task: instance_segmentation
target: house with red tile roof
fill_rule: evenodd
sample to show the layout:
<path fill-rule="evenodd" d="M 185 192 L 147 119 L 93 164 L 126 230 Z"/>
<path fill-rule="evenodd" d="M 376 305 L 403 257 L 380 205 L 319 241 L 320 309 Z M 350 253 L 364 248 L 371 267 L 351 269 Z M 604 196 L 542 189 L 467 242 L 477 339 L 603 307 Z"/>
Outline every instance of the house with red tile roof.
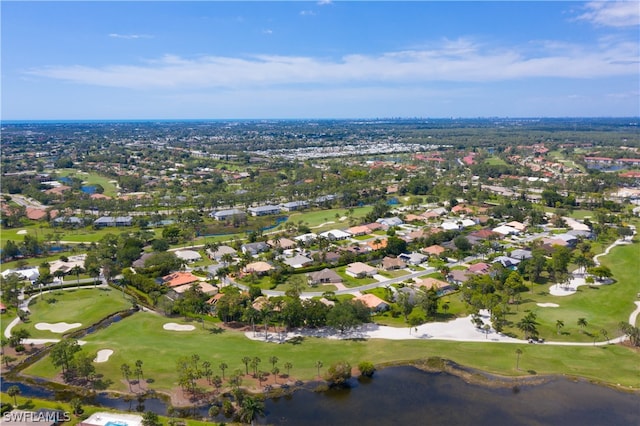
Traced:
<path fill-rule="evenodd" d="M 426 254 L 434 256 L 439 256 L 445 252 L 446 250 L 445 248 L 439 245 L 432 245 L 430 246 L 422 249 L 421 251 Z"/>
<path fill-rule="evenodd" d="M 366 306 L 374 311 L 378 312 L 385 310 L 389 308 L 389 304 L 382 299 L 377 296 L 373 294 L 364 294 L 353 299 L 354 300 L 360 301 Z"/>
<path fill-rule="evenodd" d="M 179 271 L 168 275 L 163 277 L 163 281 L 167 286 L 171 288 L 181 286 L 187 284 L 191 284 L 201 280 L 199 277 L 192 274 L 188 272 Z"/>
<path fill-rule="evenodd" d="M 488 273 L 490 269 L 490 265 L 487 265 L 489 264 L 483 262 L 479 262 L 470 266 L 468 269 L 471 272 L 477 274 L 486 274 Z"/>

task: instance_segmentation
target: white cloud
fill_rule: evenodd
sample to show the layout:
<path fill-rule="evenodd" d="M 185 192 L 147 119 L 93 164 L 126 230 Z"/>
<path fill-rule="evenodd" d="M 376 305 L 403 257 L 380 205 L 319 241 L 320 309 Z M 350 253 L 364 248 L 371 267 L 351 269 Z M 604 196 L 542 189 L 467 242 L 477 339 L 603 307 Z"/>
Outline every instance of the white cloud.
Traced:
<path fill-rule="evenodd" d="M 112 38 L 127 39 L 148 39 L 153 38 L 153 36 L 145 34 L 128 34 L 110 33 L 108 36 Z"/>
<path fill-rule="evenodd" d="M 300 10 L 300 15 L 303 16 L 314 16 L 317 14 L 312 10 L 302 10 L 301 12 Z"/>
<path fill-rule="evenodd" d="M 545 41 L 516 48 L 489 49 L 467 40 L 444 41 L 437 47 L 389 52 L 376 55 L 351 54 L 335 60 L 301 56 L 256 55 L 245 57 L 203 56 L 196 58 L 186 58 L 175 55 L 168 55 L 139 64 L 114 65 L 101 67 L 79 65 L 67 66 L 51 66 L 28 70 L 27 75 L 57 79 L 81 84 L 114 87 L 139 88 L 212 88 L 267 87 L 277 85 L 322 85 L 326 87 L 368 84 L 408 86 L 433 81 L 466 82 L 489 82 L 542 77 L 569 78 L 593 78 L 617 76 L 636 76 L 638 68 L 638 43 L 604 38 L 597 46 L 583 46 Z"/>
<path fill-rule="evenodd" d="M 333 3 L 332 0 L 319 0 L 317 3 L 317 4 L 322 6 L 325 5 L 331 5 Z"/>
<path fill-rule="evenodd" d="M 266 29 L 261 32 L 264 34 L 269 35 L 273 34 L 273 30 L 269 29 Z"/>
<path fill-rule="evenodd" d="M 630 1 L 605 1 L 590 2 L 585 6 L 588 11 L 579 16 L 577 20 L 584 20 L 600 26 L 622 27 L 631 26 L 636 26 L 640 25 L 640 3 L 635 0 Z"/>

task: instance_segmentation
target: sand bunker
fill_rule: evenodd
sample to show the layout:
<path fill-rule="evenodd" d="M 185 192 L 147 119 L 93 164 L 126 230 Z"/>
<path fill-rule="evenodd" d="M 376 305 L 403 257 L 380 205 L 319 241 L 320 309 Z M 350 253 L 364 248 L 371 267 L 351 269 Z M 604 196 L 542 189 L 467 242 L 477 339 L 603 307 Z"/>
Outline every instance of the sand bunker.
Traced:
<path fill-rule="evenodd" d="M 555 303 L 537 303 L 537 306 L 542 307 L 559 307 L 559 305 Z"/>
<path fill-rule="evenodd" d="M 113 354 L 114 351 L 109 349 L 102 349 L 104 350 L 99 350 L 95 359 L 94 358 L 94 362 L 98 363 L 102 363 L 108 361 L 109 357 Z"/>
<path fill-rule="evenodd" d="M 45 330 L 50 331 L 54 333 L 63 333 L 74 328 L 80 327 L 83 324 L 79 323 L 75 323 L 69 324 L 65 322 L 59 322 L 54 324 L 46 323 L 37 323 L 34 327 L 38 330 Z"/>
<path fill-rule="evenodd" d="M 195 330 L 195 326 L 191 325 L 185 325 L 174 323 L 167 323 L 163 325 L 163 329 L 173 331 L 190 331 Z"/>

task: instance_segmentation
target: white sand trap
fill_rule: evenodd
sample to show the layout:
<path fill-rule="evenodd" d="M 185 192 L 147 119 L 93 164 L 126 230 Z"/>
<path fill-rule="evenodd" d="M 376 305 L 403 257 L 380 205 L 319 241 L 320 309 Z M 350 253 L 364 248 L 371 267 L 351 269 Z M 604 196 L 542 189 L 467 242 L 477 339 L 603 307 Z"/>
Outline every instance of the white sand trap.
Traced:
<path fill-rule="evenodd" d="M 69 324 L 65 322 L 59 322 L 54 324 L 46 323 L 37 323 L 34 327 L 38 330 L 46 330 L 50 331 L 54 333 L 63 333 L 74 328 L 80 327 L 83 324 L 79 323 L 75 323 Z"/>
<path fill-rule="evenodd" d="M 195 330 L 195 326 L 191 325 L 185 325 L 174 323 L 167 323 L 163 325 L 163 329 L 173 331 L 190 331 Z"/>
<path fill-rule="evenodd" d="M 102 349 L 104 350 L 99 350 L 95 359 L 94 358 L 94 362 L 98 363 L 102 363 L 108 361 L 109 357 L 113 354 L 114 351 L 109 349 Z"/>
<path fill-rule="evenodd" d="M 347 216 L 343 216 L 339 218 L 339 221 L 342 222 L 348 219 L 348 217 Z"/>
<path fill-rule="evenodd" d="M 555 308 L 560 306 L 559 305 L 555 303 L 537 303 L 537 306 L 542 307 L 551 307 Z"/>
<path fill-rule="evenodd" d="M 28 231 L 23 229 L 23 230 L 18 231 L 16 234 L 19 235 L 23 235 L 28 234 Z"/>

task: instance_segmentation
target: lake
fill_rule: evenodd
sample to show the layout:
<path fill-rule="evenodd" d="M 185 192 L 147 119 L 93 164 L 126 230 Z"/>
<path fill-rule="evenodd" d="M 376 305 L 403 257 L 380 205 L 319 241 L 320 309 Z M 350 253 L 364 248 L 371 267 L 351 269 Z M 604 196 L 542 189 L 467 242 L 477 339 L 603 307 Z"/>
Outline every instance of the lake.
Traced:
<path fill-rule="evenodd" d="M 412 367 L 393 367 L 376 372 L 373 379 L 360 381 L 352 379 L 352 388 L 325 392 L 299 391 L 292 396 L 266 401 L 267 416 L 257 423 L 263 424 L 286 425 L 402 425 L 471 425 L 475 426 L 522 425 L 608 425 L 640 425 L 640 396 L 581 381 L 575 382 L 560 378 L 538 385 L 522 385 L 517 388 L 490 388 L 485 386 L 469 384 L 457 377 L 446 373 L 428 373 Z"/>
<path fill-rule="evenodd" d="M 640 395 L 620 391 L 582 381 L 573 381 L 562 378 L 554 378 L 543 384 L 496 388 L 466 383 L 458 377 L 447 373 L 430 373 L 411 367 L 390 367 L 376 372 L 372 379 L 351 379 L 351 388 L 319 392 L 303 389 L 289 395 L 265 401 L 266 417 L 257 419 L 256 424 L 321 426 L 330 425 L 449 425 L 491 426 L 512 425 L 615 426 L 640 425 Z M 114 398 L 101 394 L 94 398 L 93 403 L 123 411 L 143 412 L 148 410 L 166 416 L 167 404 L 159 398 L 147 398 L 143 401 Z M 69 400 L 71 396 L 25 384 L 3 381 L 0 386 L 4 392 L 13 384 L 20 386 L 22 395 L 48 399 Z M 208 407 L 201 407 L 195 410 L 200 416 L 207 417 Z M 216 421 L 230 421 L 220 414 Z"/>

